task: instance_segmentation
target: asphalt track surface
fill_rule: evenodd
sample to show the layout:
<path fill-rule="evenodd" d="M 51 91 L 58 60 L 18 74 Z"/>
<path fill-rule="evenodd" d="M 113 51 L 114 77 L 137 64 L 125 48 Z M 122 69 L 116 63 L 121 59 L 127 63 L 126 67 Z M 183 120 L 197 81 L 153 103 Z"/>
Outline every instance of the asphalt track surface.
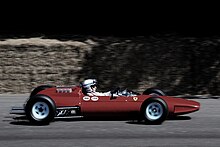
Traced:
<path fill-rule="evenodd" d="M 81 146 L 85 147 L 98 146 L 102 147 L 113 146 L 113 147 L 120 146 L 132 147 L 137 146 L 148 146 L 152 147 L 157 146 L 172 146 L 185 147 L 187 146 L 192 147 L 196 146 L 203 147 L 207 146 L 212 147 L 220 145 L 220 99 L 194 99 L 201 103 L 201 108 L 199 111 L 173 119 L 168 119 L 161 125 L 148 125 L 130 120 L 61 120 L 57 120 L 45 126 L 38 126 L 32 125 L 24 118 L 9 114 L 10 106 L 21 106 L 26 99 L 28 95 L 0 95 L 0 147 L 17 147 L 21 146 L 24 147 L 29 146 L 33 147 L 46 146 L 55 146 L 70 147 Z"/>

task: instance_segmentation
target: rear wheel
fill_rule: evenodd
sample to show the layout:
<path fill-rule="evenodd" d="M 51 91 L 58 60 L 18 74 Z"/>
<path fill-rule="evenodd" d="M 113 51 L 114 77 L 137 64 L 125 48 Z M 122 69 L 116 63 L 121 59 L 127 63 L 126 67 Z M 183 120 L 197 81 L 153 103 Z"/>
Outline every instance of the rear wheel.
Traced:
<path fill-rule="evenodd" d="M 40 120 L 41 118 L 41 120 L 46 118 L 47 116 L 48 118 L 49 112 L 49 107 L 47 103 L 43 102 L 38 102 L 34 103 L 33 107 L 32 105 L 31 113 L 34 119 Z"/>
<path fill-rule="evenodd" d="M 162 99 L 158 98 L 150 98 L 150 99 L 146 101 L 142 109 L 142 114 L 146 123 L 151 124 L 160 124 L 164 121 L 166 120 L 168 113 L 168 109 L 166 104 Z"/>
<path fill-rule="evenodd" d="M 30 97 L 31 97 L 35 96 L 37 93 L 48 88 L 51 88 L 55 86 L 49 85 L 42 85 L 37 87 L 31 92 Z"/>
<path fill-rule="evenodd" d="M 54 119 L 55 113 L 55 107 L 53 101 L 52 103 L 50 99 L 49 101 L 47 97 L 46 99 L 44 95 L 44 97 L 36 95 L 35 97 L 28 102 L 27 101 L 25 112 L 26 110 L 26 115 L 30 122 L 37 124 L 48 124 Z"/>

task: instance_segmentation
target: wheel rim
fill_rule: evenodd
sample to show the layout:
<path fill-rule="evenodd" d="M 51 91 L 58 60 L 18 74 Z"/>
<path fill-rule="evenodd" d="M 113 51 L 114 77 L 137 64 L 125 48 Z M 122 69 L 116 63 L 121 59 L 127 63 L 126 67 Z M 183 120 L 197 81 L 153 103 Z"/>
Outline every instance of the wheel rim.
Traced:
<path fill-rule="evenodd" d="M 49 114 L 49 108 L 48 104 L 47 104 L 44 102 L 36 102 L 32 107 L 32 116 L 37 119 L 40 120 L 45 119 Z"/>
<path fill-rule="evenodd" d="M 157 102 L 153 102 L 149 104 L 146 109 L 145 114 L 148 119 L 153 121 L 154 120 L 158 120 L 160 117 L 161 119 L 161 117 L 163 113 L 163 108 L 161 104 Z"/>

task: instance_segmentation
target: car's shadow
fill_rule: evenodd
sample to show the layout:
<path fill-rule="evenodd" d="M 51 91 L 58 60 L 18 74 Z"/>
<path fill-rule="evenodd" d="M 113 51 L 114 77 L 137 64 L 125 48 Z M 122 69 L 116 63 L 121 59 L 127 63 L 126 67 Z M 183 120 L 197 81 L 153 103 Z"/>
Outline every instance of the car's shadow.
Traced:
<path fill-rule="evenodd" d="M 60 122 L 68 122 L 85 121 L 125 121 L 126 124 L 139 125 L 151 125 L 153 124 L 148 124 L 144 121 L 143 121 L 136 119 L 131 119 L 124 117 L 126 118 L 116 118 L 106 117 L 108 118 L 103 117 L 101 118 L 76 118 L 68 118 L 56 119 L 53 121 Z M 25 116 L 21 116 L 17 117 L 13 117 L 13 121 L 10 122 L 10 124 L 15 125 L 33 126 L 39 126 L 39 124 L 37 124 L 29 122 Z M 188 116 L 176 116 L 174 117 L 168 117 L 166 121 L 186 120 L 190 120 L 192 118 Z M 44 125 L 50 125 L 48 124 L 41 124 Z"/>
<path fill-rule="evenodd" d="M 16 125 L 31 126 L 41 126 L 50 125 L 48 124 L 44 124 L 40 125 L 38 124 L 32 123 L 25 117 L 27 116 L 19 116 L 17 117 L 13 117 L 13 121 L 10 121 L 11 126 L 12 125 Z"/>
<path fill-rule="evenodd" d="M 175 116 L 167 118 L 167 120 L 191 120 L 191 117 L 189 116 Z"/>
<path fill-rule="evenodd" d="M 175 121 L 178 120 L 176 121 L 181 120 L 189 120 L 192 118 L 188 116 L 174 116 L 172 117 L 167 118 L 166 122 L 167 121 Z M 143 125 L 161 125 L 159 124 L 153 124 L 147 123 L 144 121 L 135 120 L 131 120 L 126 122 L 128 124 Z"/>

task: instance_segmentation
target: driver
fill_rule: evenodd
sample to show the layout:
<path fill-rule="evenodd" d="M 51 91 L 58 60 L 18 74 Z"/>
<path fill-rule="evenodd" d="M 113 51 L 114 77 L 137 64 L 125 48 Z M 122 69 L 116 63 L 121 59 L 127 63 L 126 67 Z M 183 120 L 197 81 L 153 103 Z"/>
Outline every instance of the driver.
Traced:
<path fill-rule="evenodd" d="M 105 92 L 99 92 L 95 91 L 97 90 L 97 80 L 95 79 L 88 79 L 84 80 L 81 84 L 81 86 L 84 94 L 85 94 L 89 96 L 111 96 L 111 91 Z"/>

